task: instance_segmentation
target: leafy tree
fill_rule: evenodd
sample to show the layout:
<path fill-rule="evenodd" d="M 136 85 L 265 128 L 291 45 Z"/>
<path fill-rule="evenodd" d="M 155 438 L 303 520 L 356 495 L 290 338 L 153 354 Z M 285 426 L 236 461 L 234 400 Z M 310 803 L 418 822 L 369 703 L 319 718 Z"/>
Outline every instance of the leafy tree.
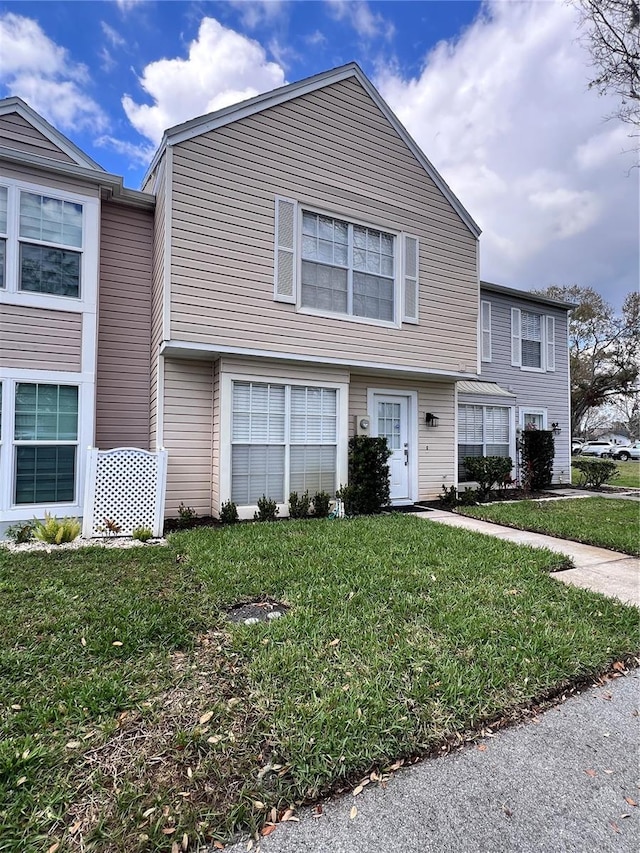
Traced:
<path fill-rule="evenodd" d="M 639 359 L 640 349 L 640 293 L 630 293 L 624 301 L 621 314 L 617 315 L 611 305 L 593 289 L 573 285 L 569 286 L 553 286 L 537 292 L 548 297 L 575 303 L 576 307 L 571 313 L 569 322 L 572 422 L 572 435 L 579 435 L 585 421 L 597 409 L 609 403 L 636 396 L 640 369 Z"/>
<path fill-rule="evenodd" d="M 623 121 L 636 125 L 640 125 L 640 6 L 638 0 L 569 0 L 579 11 L 584 44 L 590 52 L 595 74 L 589 85 L 601 94 L 611 93 L 620 97 L 620 104 L 615 114 Z"/>

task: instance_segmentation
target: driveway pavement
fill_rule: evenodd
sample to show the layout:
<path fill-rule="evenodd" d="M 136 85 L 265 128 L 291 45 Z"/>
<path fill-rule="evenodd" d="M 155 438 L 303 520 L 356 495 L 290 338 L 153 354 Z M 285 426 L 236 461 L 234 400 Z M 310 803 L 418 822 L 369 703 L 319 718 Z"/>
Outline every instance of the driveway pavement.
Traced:
<path fill-rule="evenodd" d="M 617 678 L 570 699 L 530 722 L 508 729 L 442 758 L 427 760 L 395 774 L 385 786 L 371 784 L 357 797 L 348 794 L 323 804 L 323 815 L 315 819 L 309 809 L 302 812 L 300 822 L 279 824 L 273 833 L 252 846 L 254 853 L 351 853 L 533 853 L 610 853 L 637 853 L 640 834 L 640 794 L 638 783 L 640 718 L 638 714 L 640 675 L 637 669 L 624 677 Z M 246 840 L 226 850 L 241 853 L 247 850 Z M 354 804 L 358 813 L 351 817 Z"/>
<path fill-rule="evenodd" d="M 593 590 L 640 607 L 640 559 L 613 551 L 532 532 L 518 530 L 489 522 L 437 509 L 415 515 L 432 521 L 466 529 L 514 542 L 552 550 L 566 555 L 572 559 L 576 568 L 556 573 L 552 576 L 562 582 Z"/>

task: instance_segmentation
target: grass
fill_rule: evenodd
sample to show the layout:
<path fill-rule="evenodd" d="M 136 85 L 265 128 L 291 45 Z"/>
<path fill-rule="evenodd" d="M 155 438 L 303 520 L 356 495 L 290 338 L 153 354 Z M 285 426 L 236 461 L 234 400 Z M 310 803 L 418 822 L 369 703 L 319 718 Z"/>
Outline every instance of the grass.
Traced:
<path fill-rule="evenodd" d="M 0 550 L 0 851 L 46 850 L 60 841 L 59 850 L 116 851 L 168 850 L 187 833 L 191 849 L 197 841 L 226 840 L 235 829 L 261 827 L 272 809 L 317 797 L 402 757 L 424 753 L 551 690 L 597 672 L 638 649 L 637 610 L 556 581 L 547 574 L 559 565 L 560 556 L 404 516 L 336 521 L 307 521 L 195 530 L 174 535 L 170 547 L 15 554 Z M 276 621 L 249 626 L 229 624 L 221 609 L 263 595 L 290 604 L 289 614 Z"/>
<path fill-rule="evenodd" d="M 640 554 L 640 504 L 630 500 L 592 497 L 552 501 L 522 501 L 511 503 L 458 508 L 459 513 L 521 529 L 534 531 L 635 555 Z"/>
<path fill-rule="evenodd" d="M 627 488 L 640 488 L 640 463 L 636 460 L 632 460 L 625 462 L 615 461 L 619 476 L 609 481 L 612 486 Z M 574 468 L 573 471 L 573 483 L 577 485 L 580 483 L 580 479 L 581 473 Z"/>

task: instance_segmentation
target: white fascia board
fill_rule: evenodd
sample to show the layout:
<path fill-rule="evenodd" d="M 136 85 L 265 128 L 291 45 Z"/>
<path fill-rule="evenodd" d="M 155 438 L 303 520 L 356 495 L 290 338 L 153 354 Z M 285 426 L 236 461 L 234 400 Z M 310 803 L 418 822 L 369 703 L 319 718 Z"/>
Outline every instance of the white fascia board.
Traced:
<path fill-rule="evenodd" d="M 175 340 L 165 341 L 160 348 L 160 355 L 167 357 L 194 358 L 213 358 L 225 355 L 244 356 L 288 362 L 295 362 L 321 366 L 327 365 L 351 368 L 378 374 L 428 380 L 452 382 L 473 378 L 477 375 L 472 373 L 451 372 L 435 369 L 407 366 L 345 358 L 323 357 L 249 348 L 242 348 L 231 346 Z"/>
<path fill-rule="evenodd" d="M 166 147 L 175 145 L 257 113 L 349 78 L 357 79 L 442 193 L 475 237 L 479 237 L 481 230 L 456 196 L 416 143 L 371 82 L 356 63 L 349 64 L 327 71 L 263 94 L 243 102 L 191 120 L 167 130 L 143 180 L 143 185 L 151 174 Z"/>
<path fill-rule="evenodd" d="M 123 187 L 122 177 L 98 169 L 80 166 L 5 147 L 0 146 L 0 160 L 36 168 L 46 172 L 87 181 L 111 190 L 112 196 L 111 200 L 132 206 L 150 209 L 155 206 L 155 195 Z"/>
<path fill-rule="evenodd" d="M 104 169 L 71 141 L 50 124 L 24 101 L 18 97 L 10 97 L 0 101 L 0 116 L 15 113 L 21 116 L 65 154 L 71 158 L 77 165 L 97 171 L 104 171 Z"/>

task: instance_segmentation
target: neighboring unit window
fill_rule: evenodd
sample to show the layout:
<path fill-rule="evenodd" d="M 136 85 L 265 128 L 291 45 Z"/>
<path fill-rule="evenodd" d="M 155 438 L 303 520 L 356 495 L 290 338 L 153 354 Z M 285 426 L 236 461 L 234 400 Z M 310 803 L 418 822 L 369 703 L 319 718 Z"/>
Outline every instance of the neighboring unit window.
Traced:
<path fill-rule="evenodd" d="M 19 265 L 19 290 L 77 298 L 80 294 L 81 251 L 72 251 L 82 248 L 83 241 L 82 228 L 83 208 L 80 204 L 22 191 L 20 197 L 19 232 L 20 242 Z"/>
<path fill-rule="evenodd" d="M 233 382 L 231 499 L 239 506 L 255 505 L 263 494 L 279 503 L 286 502 L 291 491 L 314 493 L 323 490 L 333 494 L 336 487 L 337 392 L 333 389 L 248 382 Z"/>
<path fill-rule="evenodd" d="M 542 430 L 545 428 L 544 423 L 545 418 L 543 412 L 530 412 L 524 411 L 522 415 L 522 425 L 525 430 Z"/>
<path fill-rule="evenodd" d="M 8 188 L 0 185 L 0 289 L 6 288 L 6 271 L 7 223 L 8 217 L 7 213 L 8 209 Z"/>
<path fill-rule="evenodd" d="M 301 306 L 314 309 L 391 322 L 395 322 L 395 238 L 391 234 L 313 213 L 302 212 L 302 271 Z"/>
<path fill-rule="evenodd" d="M 521 335 L 522 357 L 522 366 L 541 369 L 542 367 L 542 316 L 531 312 L 521 311 Z"/>
<path fill-rule="evenodd" d="M 28 504 L 72 502 L 75 496 L 75 481 L 78 428 L 78 386 L 17 383 L 15 398 L 15 417 L 14 440 L 16 447 L 14 494 L 15 504 Z"/>
<path fill-rule="evenodd" d="M 458 438 L 459 480 L 463 482 L 469 479 L 463 463 L 464 457 L 499 456 L 510 456 L 510 408 L 504 407 L 471 405 L 461 404 L 458 408 Z"/>

